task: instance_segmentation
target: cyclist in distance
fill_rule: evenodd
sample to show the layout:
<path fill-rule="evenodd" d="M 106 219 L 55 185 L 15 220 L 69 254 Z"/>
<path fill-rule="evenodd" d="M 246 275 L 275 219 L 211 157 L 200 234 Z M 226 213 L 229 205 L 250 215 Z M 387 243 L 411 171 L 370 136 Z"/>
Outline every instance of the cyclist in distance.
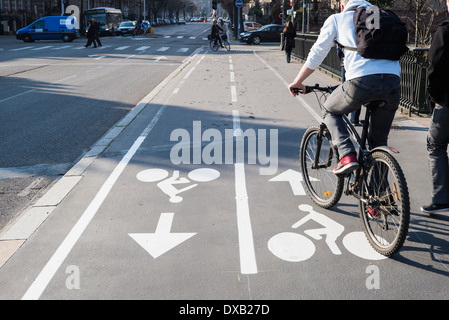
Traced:
<path fill-rule="evenodd" d="M 354 146 L 351 141 L 342 116 L 359 109 L 366 103 L 379 100 L 384 101 L 379 106 L 373 109 L 372 114 L 368 139 L 371 148 L 386 145 L 392 122 L 399 104 L 400 94 L 400 75 L 401 69 L 398 61 L 364 58 L 355 51 L 344 49 L 344 55 L 345 81 L 330 95 L 324 104 L 323 119 L 331 135 L 333 144 L 337 147 L 340 158 L 336 167 L 333 171 L 335 175 L 346 174 L 358 167 L 356 152 Z M 305 92 L 305 87 L 303 83 L 323 61 L 336 41 L 345 47 L 357 47 L 353 20 L 354 8 L 361 6 L 372 6 L 369 2 L 362 0 L 341 0 L 341 12 L 328 17 L 321 29 L 319 37 L 311 49 L 306 61 L 293 82 L 289 85 L 289 89 L 298 88 Z M 298 94 L 290 91 L 294 97 Z"/>
<path fill-rule="evenodd" d="M 219 42 L 221 47 L 223 48 L 222 42 L 219 33 L 220 35 L 220 31 L 225 31 L 217 24 L 217 20 L 213 20 L 213 26 L 212 24 L 211 34 L 214 40 L 216 45 L 218 39 Z"/>

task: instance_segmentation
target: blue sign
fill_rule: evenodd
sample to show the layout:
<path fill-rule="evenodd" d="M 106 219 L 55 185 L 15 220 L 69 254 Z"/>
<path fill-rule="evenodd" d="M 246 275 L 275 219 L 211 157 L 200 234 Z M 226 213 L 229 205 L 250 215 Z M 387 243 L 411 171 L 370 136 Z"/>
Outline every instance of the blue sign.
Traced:
<path fill-rule="evenodd" d="M 235 5 L 236 7 L 241 8 L 243 5 L 243 1 L 241 0 L 236 0 Z"/>
<path fill-rule="evenodd" d="M 147 21 L 143 21 L 141 25 L 141 27 L 143 30 L 147 30 L 149 27 L 149 23 Z"/>

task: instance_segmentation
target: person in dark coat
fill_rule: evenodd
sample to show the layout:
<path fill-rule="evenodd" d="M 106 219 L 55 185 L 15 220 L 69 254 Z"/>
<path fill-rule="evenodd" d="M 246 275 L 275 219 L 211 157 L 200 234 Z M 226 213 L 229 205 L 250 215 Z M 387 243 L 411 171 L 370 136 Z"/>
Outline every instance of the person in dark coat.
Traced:
<path fill-rule="evenodd" d="M 92 22 L 94 26 L 94 39 L 98 46 L 102 46 L 102 44 L 99 38 L 99 36 L 100 24 L 94 19 L 92 19 Z"/>
<path fill-rule="evenodd" d="M 286 52 L 287 63 L 290 63 L 291 57 L 291 52 L 292 50 L 295 46 L 295 42 L 294 38 L 296 37 L 296 32 L 293 24 L 290 20 L 283 30 L 282 37 L 282 50 Z"/>
<path fill-rule="evenodd" d="M 88 26 L 87 37 L 88 40 L 85 46 L 86 48 L 91 46 L 92 42 L 93 42 L 95 49 L 97 46 L 95 40 L 95 28 L 94 24 L 92 20 L 89 20 L 88 22 L 89 28 Z"/>
<path fill-rule="evenodd" d="M 422 206 L 421 209 L 424 213 L 430 214 L 438 212 L 449 212 L 449 162 L 447 150 L 449 142 L 449 40 L 449 19 L 440 24 L 435 34 L 430 48 L 428 53 L 428 57 L 430 64 L 428 68 L 427 83 L 427 87 L 431 103 L 435 106 L 432 114 L 432 118 L 427 136 L 427 144 L 428 158 L 431 175 L 432 187 L 431 193 L 432 197 L 432 201 L 430 205 Z M 448 12 L 449 10 L 449 0 L 447 0 Z"/>
<path fill-rule="evenodd" d="M 222 42 L 220 36 L 220 31 L 225 31 L 217 24 L 217 20 L 213 20 L 213 24 L 211 30 L 211 34 L 213 38 L 216 41 L 214 42 L 216 45 L 218 39 L 219 42 L 221 47 L 223 48 Z"/>

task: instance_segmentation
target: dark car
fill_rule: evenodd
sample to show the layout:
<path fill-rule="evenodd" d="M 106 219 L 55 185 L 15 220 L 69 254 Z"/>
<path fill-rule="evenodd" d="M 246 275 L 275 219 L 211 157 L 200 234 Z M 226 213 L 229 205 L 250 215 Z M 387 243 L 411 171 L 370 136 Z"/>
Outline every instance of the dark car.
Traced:
<path fill-rule="evenodd" d="M 132 34 L 133 31 L 136 26 L 136 22 L 134 21 L 126 21 L 121 23 L 117 30 L 117 33 L 123 35 L 128 34 Z"/>
<path fill-rule="evenodd" d="M 259 44 L 262 42 L 280 42 L 281 38 L 281 34 L 283 29 L 282 25 L 271 24 L 262 27 L 254 31 L 244 32 L 240 34 L 240 40 L 248 43 L 249 44 Z"/>

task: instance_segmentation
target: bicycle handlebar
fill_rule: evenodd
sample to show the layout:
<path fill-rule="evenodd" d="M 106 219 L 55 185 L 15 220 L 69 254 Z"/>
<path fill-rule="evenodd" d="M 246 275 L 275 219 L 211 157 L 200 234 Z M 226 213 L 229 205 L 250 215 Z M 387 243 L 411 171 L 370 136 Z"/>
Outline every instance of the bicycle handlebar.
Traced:
<path fill-rule="evenodd" d="M 313 91 L 319 91 L 331 93 L 340 85 L 332 86 L 320 87 L 319 84 L 315 84 L 315 86 L 306 86 L 305 85 L 306 89 L 304 94 L 307 94 Z M 302 95 L 303 91 L 299 88 L 296 88 L 292 87 L 290 90 L 294 93 L 301 93 Z"/>

